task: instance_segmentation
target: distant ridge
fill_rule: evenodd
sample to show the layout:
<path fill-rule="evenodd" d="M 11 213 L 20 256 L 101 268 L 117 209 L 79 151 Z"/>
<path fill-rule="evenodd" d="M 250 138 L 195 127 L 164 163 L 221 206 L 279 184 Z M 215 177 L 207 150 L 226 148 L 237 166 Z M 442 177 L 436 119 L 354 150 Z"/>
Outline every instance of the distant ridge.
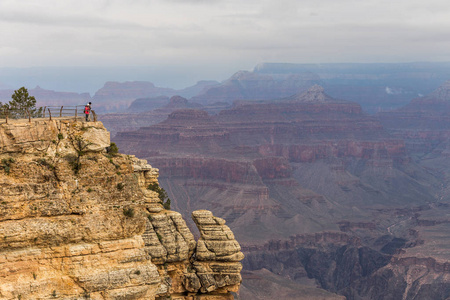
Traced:
<path fill-rule="evenodd" d="M 434 99 L 440 101 L 450 101 L 450 80 L 447 81 L 437 89 L 427 96 L 426 98 Z"/>
<path fill-rule="evenodd" d="M 301 94 L 294 97 L 294 101 L 295 100 L 299 102 L 310 102 L 314 103 L 321 102 L 330 102 L 335 101 L 334 99 L 326 94 L 323 87 L 319 85 L 314 85 L 305 92 Z"/>

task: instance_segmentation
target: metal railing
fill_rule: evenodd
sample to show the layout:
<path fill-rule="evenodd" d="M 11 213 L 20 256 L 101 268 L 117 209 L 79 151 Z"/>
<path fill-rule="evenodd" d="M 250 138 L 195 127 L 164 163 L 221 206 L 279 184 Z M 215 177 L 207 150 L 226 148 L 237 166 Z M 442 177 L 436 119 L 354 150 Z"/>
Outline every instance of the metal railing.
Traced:
<path fill-rule="evenodd" d="M 49 118 L 50 121 L 53 118 L 69 118 L 73 117 L 75 120 L 79 117 L 84 121 L 86 116 L 84 112 L 85 105 L 78 105 L 76 106 L 47 106 L 39 108 L 32 113 L 28 109 L 22 110 L 12 110 L 7 107 L 3 108 L 0 113 L 0 118 L 4 118 L 8 124 L 8 119 L 24 119 L 28 118 L 30 123 L 32 118 Z M 91 109 L 88 119 L 90 121 L 97 121 L 97 116 L 94 110 Z"/>

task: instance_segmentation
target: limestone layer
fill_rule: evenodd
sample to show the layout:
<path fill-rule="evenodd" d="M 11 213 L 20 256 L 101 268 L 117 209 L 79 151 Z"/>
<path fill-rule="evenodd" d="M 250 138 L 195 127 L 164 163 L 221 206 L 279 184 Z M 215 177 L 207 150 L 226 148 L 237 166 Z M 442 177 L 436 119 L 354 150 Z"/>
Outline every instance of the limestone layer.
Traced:
<path fill-rule="evenodd" d="M 109 134 L 100 122 L 83 123 L 72 120 L 51 120 L 15 121 L 0 125 L 0 299 L 166 299 L 233 299 L 232 292 L 237 292 L 241 281 L 240 275 L 242 255 L 239 245 L 223 219 L 215 218 L 209 211 L 197 211 L 192 214 L 202 236 L 197 243 L 179 213 L 164 209 L 158 194 L 148 186 L 157 183 L 158 169 L 135 157 L 106 151 L 110 145 Z"/>

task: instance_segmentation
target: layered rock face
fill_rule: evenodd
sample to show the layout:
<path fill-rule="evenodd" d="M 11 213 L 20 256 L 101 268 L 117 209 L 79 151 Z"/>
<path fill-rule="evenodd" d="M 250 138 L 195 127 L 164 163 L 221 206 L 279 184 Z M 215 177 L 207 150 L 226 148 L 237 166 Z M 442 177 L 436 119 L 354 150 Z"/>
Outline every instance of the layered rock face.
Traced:
<path fill-rule="evenodd" d="M 447 113 L 450 108 L 450 81 L 448 81 L 428 95 L 420 98 L 413 99 L 408 105 L 393 111 L 378 114 L 378 117 L 385 127 L 394 135 L 404 139 L 410 152 L 423 154 L 430 153 L 441 143 L 447 141 L 450 135 L 450 118 Z"/>
<path fill-rule="evenodd" d="M 239 240 L 244 241 L 243 248 L 246 255 L 244 277 L 244 295 L 270 300 L 266 285 L 271 286 L 289 299 L 296 299 L 292 293 L 308 295 L 303 299 L 337 299 L 335 292 L 351 299 L 422 299 L 427 290 L 437 288 L 439 297 L 448 294 L 448 282 L 444 271 L 426 267 L 424 278 L 411 277 L 415 270 L 423 268 L 423 263 L 410 259 L 429 255 L 441 265 L 449 258 L 438 251 L 432 251 L 434 237 L 442 238 L 447 219 L 444 201 L 437 201 L 436 192 L 441 184 L 440 180 L 416 163 L 408 154 L 403 140 L 389 134 L 376 118 L 363 113 L 359 104 L 330 98 L 320 86 L 313 86 L 308 92 L 274 101 L 236 101 L 232 108 L 211 116 L 196 110 L 174 111 L 165 122 L 130 132 L 119 133 L 115 140 L 125 152 L 134 153 L 151 161 L 159 166 L 161 171 L 161 183 L 168 192 L 176 209 L 186 215 L 191 211 L 204 206 L 225 219 Z M 404 258 L 411 262 L 408 266 L 399 267 L 396 261 Z M 385 282 L 383 290 L 377 288 L 379 282 Z M 391 279 L 399 284 L 386 283 Z"/>
<path fill-rule="evenodd" d="M 439 198 L 447 201 L 450 200 L 448 184 L 449 182 L 448 178 L 450 164 L 448 159 L 450 156 L 450 119 L 448 115 L 450 108 L 450 81 L 447 81 L 430 94 L 423 97 L 414 99 L 407 105 L 399 109 L 390 112 L 380 113 L 377 116 L 391 134 L 404 140 L 407 151 L 420 165 L 441 180 L 442 182 L 436 192 Z"/>
<path fill-rule="evenodd" d="M 164 209 L 157 192 L 146 187 L 157 184 L 158 171 L 144 161 L 131 156 L 106 152 L 105 148 L 110 146 L 109 134 L 100 122 L 87 123 L 66 119 L 50 120 L 36 119 L 31 122 L 10 120 L 8 124 L 0 124 L 0 189 L 0 299 L 166 299 L 233 299 L 231 293 L 238 291 L 241 280 L 240 273 L 243 256 L 239 245 L 223 219 L 217 218 L 207 211 L 195 211 L 193 216 L 202 235 L 198 244 L 179 213 Z"/>
<path fill-rule="evenodd" d="M 269 186 L 290 190 L 287 194 L 302 194 L 294 198 L 310 198 L 314 193 L 326 195 L 320 205 L 331 206 L 327 201 L 338 198 L 350 203 L 352 198 L 362 205 L 374 203 L 381 196 L 386 204 L 391 200 L 376 191 L 385 188 L 405 199 L 393 189 L 380 182 L 376 186 L 354 172 L 361 167 L 358 172 L 364 172 L 367 179 L 377 173 L 387 180 L 396 176 L 404 176 L 407 184 L 418 194 L 429 197 L 421 186 L 414 187 L 415 182 L 400 170 L 409 164 L 403 141 L 389 136 L 376 119 L 362 113 L 359 104 L 331 99 L 320 86 L 314 86 L 305 93 L 277 101 L 241 101 L 236 103 L 232 109 L 221 111 L 218 115 L 208 116 L 205 112 L 194 110 L 182 110 L 173 112 L 164 122 L 132 132 L 121 133 L 114 139 L 124 151 L 150 159 L 163 170 L 162 181 L 169 177 L 173 183 L 183 179 L 194 180 L 188 186 L 180 182 L 184 187 L 171 188 L 175 194 L 184 190 L 198 200 L 202 189 L 213 189 L 214 198 L 224 191 L 230 196 L 239 200 L 229 207 L 227 201 L 219 201 L 223 216 L 244 217 L 236 212 L 247 207 L 259 206 L 262 211 L 272 211 L 289 219 L 296 215 L 291 212 L 280 212 L 284 209 L 268 195 Z M 311 180 L 313 176 L 322 176 L 335 183 L 325 183 L 326 179 Z M 262 201 L 259 205 L 250 200 L 251 196 Z M 181 203 L 179 209 L 189 211 L 185 203 Z M 320 173 L 315 172 L 316 165 L 323 169 Z M 305 211 L 293 203 L 300 214 Z M 194 191 L 194 185 L 199 189 Z M 364 201 L 357 200 L 366 197 Z"/>

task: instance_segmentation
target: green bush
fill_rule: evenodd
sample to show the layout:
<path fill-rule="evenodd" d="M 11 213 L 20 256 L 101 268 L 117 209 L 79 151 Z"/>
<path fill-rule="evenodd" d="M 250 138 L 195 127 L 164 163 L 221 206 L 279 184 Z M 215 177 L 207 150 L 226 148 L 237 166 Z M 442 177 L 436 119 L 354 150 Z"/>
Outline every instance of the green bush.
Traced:
<path fill-rule="evenodd" d="M 171 202 L 170 198 L 166 198 L 168 199 L 164 202 L 163 201 L 163 205 L 164 209 L 169 210 L 171 209 Z"/>
<path fill-rule="evenodd" d="M 151 190 L 157 193 L 159 198 L 165 209 L 170 210 L 171 202 L 170 198 L 168 198 L 167 192 L 162 188 L 156 182 L 148 185 L 147 189 Z"/>
<path fill-rule="evenodd" d="M 10 172 L 10 170 L 11 164 L 15 162 L 16 161 L 12 158 L 6 158 L 1 160 L 2 166 L 5 171 L 5 173 L 9 174 Z"/>
<path fill-rule="evenodd" d="M 118 153 L 119 149 L 115 143 L 113 141 L 108 148 L 107 146 L 107 153 L 112 156 L 116 156 Z"/>
<path fill-rule="evenodd" d="M 134 217 L 135 213 L 133 208 L 124 208 L 123 210 L 123 214 L 127 217 L 131 218 Z"/>

